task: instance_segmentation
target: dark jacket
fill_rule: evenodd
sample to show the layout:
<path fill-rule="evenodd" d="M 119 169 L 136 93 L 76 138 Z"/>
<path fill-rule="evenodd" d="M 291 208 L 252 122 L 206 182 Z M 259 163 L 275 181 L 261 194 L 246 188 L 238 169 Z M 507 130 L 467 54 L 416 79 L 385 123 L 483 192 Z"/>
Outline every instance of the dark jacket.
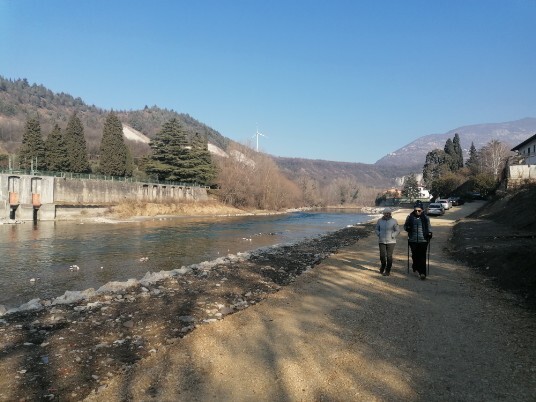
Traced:
<path fill-rule="evenodd" d="M 423 234 L 428 241 L 432 236 L 431 227 L 429 217 L 423 212 L 420 217 L 422 224 Z M 417 219 L 415 212 L 408 215 L 404 224 L 404 229 L 407 233 L 410 238 L 414 229 L 415 220 Z"/>

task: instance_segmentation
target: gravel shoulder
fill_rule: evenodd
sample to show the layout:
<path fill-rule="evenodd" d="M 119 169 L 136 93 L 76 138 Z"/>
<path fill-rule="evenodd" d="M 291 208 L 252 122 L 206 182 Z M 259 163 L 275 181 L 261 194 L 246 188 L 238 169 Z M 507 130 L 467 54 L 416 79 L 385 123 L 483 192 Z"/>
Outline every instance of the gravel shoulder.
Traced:
<path fill-rule="evenodd" d="M 345 247 L 302 276 L 300 280 L 259 304 L 212 325 L 202 327 L 175 346 L 142 361 L 124 376 L 116 378 L 104 392 L 89 400 L 98 400 L 101 396 L 108 400 L 178 400 L 289 401 L 402 400 L 423 401 L 438 400 L 491 401 L 495 400 L 524 401 L 534 400 L 536 385 L 534 318 L 530 311 L 518 308 L 505 293 L 486 286 L 481 277 L 452 259 L 444 249 L 454 222 L 479 205 L 475 204 L 451 212 L 442 218 L 433 219 L 434 235 L 430 259 L 430 277 L 425 282 L 406 274 L 407 248 L 402 237 L 396 249 L 396 267 L 390 277 L 379 276 L 377 244 L 374 236 L 360 239 L 357 244 Z M 401 222 L 409 211 L 402 211 L 394 216 Z"/>
<path fill-rule="evenodd" d="M 447 248 L 454 223 L 478 208 L 477 202 L 432 219 L 434 235 L 430 256 L 430 275 L 426 282 L 407 272 L 407 244 L 403 234 L 399 237 L 391 277 L 380 277 L 377 241 L 370 225 L 342 230 L 329 237 L 278 250 L 277 254 L 260 254 L 246 261 L 231 262 L 209 270 L 171 279 L 149 289 L 137 289 L 88 303 L 10 317 L 1 325 L 0 400 L 45 400 L 49 399 L 103 401 L 338 401 L 359 400 L 382 401 L 408 400 L 415 401 L 534 401 L 536 394 L 536 324 L 533 310 L 522 307 L 519 297 L 493 286 L 488 279 L 458 261 Z M 409 211 L 400 210 L 394 216 L 401 224 Z"/>

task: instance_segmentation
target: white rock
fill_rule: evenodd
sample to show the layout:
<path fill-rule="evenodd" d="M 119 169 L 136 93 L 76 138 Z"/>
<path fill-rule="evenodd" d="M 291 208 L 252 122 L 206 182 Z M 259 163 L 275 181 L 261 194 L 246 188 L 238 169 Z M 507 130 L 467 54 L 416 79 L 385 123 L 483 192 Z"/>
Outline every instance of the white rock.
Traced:
<path fill-rule="evenodd" d="M 16 313 L 14 312 L 28 311 L 41 310 L 43 307 L 41 303 L 39 298 L 35 298 L 37 299 L 33 299 L 17 308 L 11 309 L 10 309 L 5 313 L 7 314 Z"/>
<path fill-rule="evenodd" d="M 92 288 L 81 291 L 67 291 L 61 296 L 56 298 L 52 301 L 52 305 L 65 304 L 72 304 L 79 301 L 88 299 L 95 296 L 95 290 Z"/>
<path fill-rule="evenodd" d="M 130 279 L 125 282 L 115 281 L 110 282 L 102 286 L 97 290 L 96 294 L 109 293 L 117 293 L 122 292 L 130 288 L 138 285 L 139 281 L 135 279 Z"/>
<path fill-rule="evenodd" d="M 206 323 L 214 323 L 218 321 L 217 319 L 204 319 L 203 322 Z"/>
<path fill-rule="evenodd" d="M 164 279 L 166 279 L 173 276 L 173 275 L 172 271 L 161 271 L 159 272 L 147 272 L 144 277 L 140 280 L 140 284 L 144 286 L 148 286 L 153 284 Z"/>

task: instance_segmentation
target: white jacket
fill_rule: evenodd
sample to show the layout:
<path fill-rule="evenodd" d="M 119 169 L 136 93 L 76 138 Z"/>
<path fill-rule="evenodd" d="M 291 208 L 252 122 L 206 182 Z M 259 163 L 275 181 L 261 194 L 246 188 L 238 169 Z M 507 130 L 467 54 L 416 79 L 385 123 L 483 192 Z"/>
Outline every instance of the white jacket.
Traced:
<path fill-rule="evenodd" d="M 394 218 L 386 219 L 381 218 L 377 221 L 375 229 L 377 235 L 379 239 L 379 243 L 387 244 L 396 243 L 396 237 L 400 234 L 400 229 L 398 223 Z"/>

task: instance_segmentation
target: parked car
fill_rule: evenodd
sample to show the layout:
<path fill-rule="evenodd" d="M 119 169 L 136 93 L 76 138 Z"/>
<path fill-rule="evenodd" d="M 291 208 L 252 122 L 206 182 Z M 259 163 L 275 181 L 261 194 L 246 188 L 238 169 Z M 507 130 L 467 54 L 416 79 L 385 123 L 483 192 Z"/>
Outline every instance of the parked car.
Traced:
<path fill-rule="evenodd" d="M 467 195 L 473 200 L 485 200 L 485 197 L 480 194 L 482 193 L 476 192 L 472 192 Z"/>
<path fill-rule="evenodd" d="M 430 203 L 428 206 L 426 211 L 427 215 L 432 216 L 440 216 L 445 214 L 445 210 L 442 204 L 438 202 L 436 203 Z"/>
<path fill-rule="evenodd" d="M 449 199 L 451 202 L 452 206 L 459 206 L 464 204 L 465 202 L 465 200 L 463 198 L 455 196 L 451 197 L 449 197 Z"/>
<path fill-rule="evenodd" d="M 437 199 L 436 202 L 441 204 L 445 210 L 446 210 L 450 209 L 452 205 L 450 201 L 447 199 Z"/>

